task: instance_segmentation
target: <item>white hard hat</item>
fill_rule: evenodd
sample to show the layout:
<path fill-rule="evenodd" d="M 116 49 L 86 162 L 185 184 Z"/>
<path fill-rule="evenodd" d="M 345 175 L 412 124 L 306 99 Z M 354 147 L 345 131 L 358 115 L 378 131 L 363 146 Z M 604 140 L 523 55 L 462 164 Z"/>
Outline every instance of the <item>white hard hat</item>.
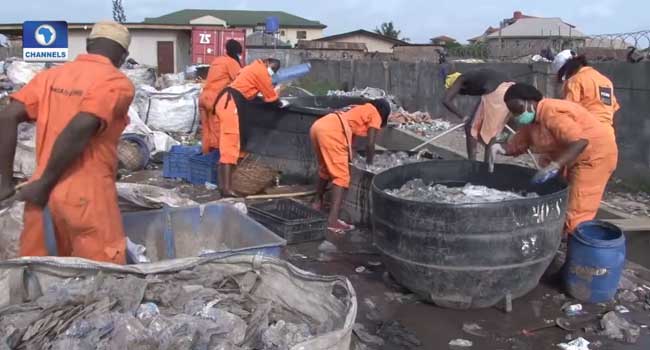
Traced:
<path fill-rule="evenodd" d="M 552 63 L 552 70 L 554 74 L 557 74 L 564 65 L 568 60 L 574 57 L 573 51 L 569 50 L 564 50 L 557 54 L 554 59 Z"/>

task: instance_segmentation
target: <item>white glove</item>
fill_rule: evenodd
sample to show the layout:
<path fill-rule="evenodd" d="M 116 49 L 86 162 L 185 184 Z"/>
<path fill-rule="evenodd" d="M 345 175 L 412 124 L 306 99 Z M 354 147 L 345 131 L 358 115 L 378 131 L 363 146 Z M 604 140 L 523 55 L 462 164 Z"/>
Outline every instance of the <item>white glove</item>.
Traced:
<path fill-rule="evenodd" d="M 507 153 L 505 149 L 501 144 L 497 143 L 493 145 L 492 145 L 490 149 L 493 158 L 497 155 L 506 155 Z"/>
<path fill-rule="evenodd" d="M 291 103 L 286 100 L 282 99 L 280 99 L 280 108 L 282 109 L 288 107 L 290 104 Z"/>

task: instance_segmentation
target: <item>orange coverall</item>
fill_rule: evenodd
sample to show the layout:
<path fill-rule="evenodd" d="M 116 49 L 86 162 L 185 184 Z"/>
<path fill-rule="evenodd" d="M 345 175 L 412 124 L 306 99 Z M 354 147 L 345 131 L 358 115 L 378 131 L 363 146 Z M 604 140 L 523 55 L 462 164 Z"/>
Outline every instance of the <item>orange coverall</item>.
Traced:
<path fill-rule="evenodd" d="M 227 91 L 220 96 L 216 106 L 216 112 L 217 120 L 220 125 L 218 132 L 220 159 L 220 164 L 236 164 L 240 154 L 240 134 L 238 110 L 235 100 L 230 92 Z M 272 84 L 272 79 L 268 72 L 266 65 L 262 60 L 258 60 L 243 68 L 239 74 L 229 87 L 236 90 L 241 93 L 246 100 L 251 100 L 259 93 L 261 93 L 265 102 L 272 102 L 277 101 L 279 97 Z"/>
<path fill-rule="evenodd" d="M 92 138 L 80 157 L 67 169 L 53 189 L 48 204 L 56 234 L 57 248 L 59 256 L 71 256 L 121 264 L 125 263 L 126 240 L 119 208 L 115 183 L 117 168 L 117 145 L 121 134 L 128 123 L 128 109 L 134 97 L 134 87 L 127 77 L 111 64 L 109 59 L 99 55 L 81 54 L 72 62 L 42 72 L 29 82 L 23 89 L 12 95 L 13 99 L 24 104 L 29 119 L 36 124 L 36 149 L 37 167 L 31 180 L 37 179 L 43 174 L 57 138 L 72 119 L 80 112 L 90 113 L 101 120 L 103 126 Z M 28 203 L 25 207 L 23 232 L 20 241 L 20 256 L 48 256 L 45 240 L 42 209 Z"/>
<path fill-rule="evenodd" d="M 538 104 L 535 122 L 522 128 L 509 142 L 505 148 L 508 155 L 521 155 L 530 147 L 534 153 L 542 153 L 551 159 L 555 159 L 562 154 L 570 143 L 583 139 L 589 140 L 588 146 L 573 163 L 568 165 L 569 197 L 565 227 L 565 233 L 572 233 L 579 223 L 594 219 L 607 183 L 617 165 L 618 151 L 616 142 L 611 128 L 601 122 L 591 113 L 583 107 L 570 101 L 554 99 L 544 99 Z"/>
<path fill-rule="evenodd" d="M 380 114 L 374 106 L 368 103 L 363 105 L 357 106 L 346 112 L 329 114 L 317 120 L 310 130 L 310 137 L 319 163 L 319 177 L 324 180 L 330 180 L 339 187 L 348 188 L 350 181 L 350 172 L 349 165 L 351 154 L 352 135 L 367 137 L 369 127 L 380 130 L 382 122 Z"/>
<path fill-rule="evenodd" d="M 617 100 L 614 94 L 614 89 L 612 81 L 600 73 L 595 69 L 591 67 L 582 67 L 579 71 L 566 82 L 564 88 L 565 99 L 580 104 L 592 113 L 602 122 L 613 127 L 614 119 L 614 115 L 620 108 Z"/>
<path fill-rule="evenodd" d="M 216 117 L 212 117 L 214 113 L 213 109 L 216 99 L 221 91 L 233 81 L 241 70 L 240 64 L 234 59 L 228 56 L 222 56 L 214 59 L 211 64 L 205 84 L 199 99 L 199 104 L 202 127 L 202 150 L 205 155 L 212 149 L 219 148 L 219 124 Z"/>

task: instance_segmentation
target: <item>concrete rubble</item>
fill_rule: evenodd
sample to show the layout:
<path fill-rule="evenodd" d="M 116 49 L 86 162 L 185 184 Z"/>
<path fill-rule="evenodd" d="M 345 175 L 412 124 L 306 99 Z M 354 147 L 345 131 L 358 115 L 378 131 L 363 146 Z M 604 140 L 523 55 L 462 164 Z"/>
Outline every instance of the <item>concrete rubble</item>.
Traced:
<path fill-rule="evenodd" d="M 482 186 L 473 185 L 468 183 L 461 187 L 450 187 L 440 184 L 427 184 L 421 179 L 415 179 L 407 182 L 400 189 L 384 190 L 388 194 L 405 199 L 424 202 L 431 202 L 451 204 L 485 203 L 498 202 L 502 201 L 538 197 L 535 193 L 522 194 L 508 191 L 502 191 Z"/>
<path fill-rule="evenodd" d="M 372 166 L 366 163 L 366 158 L 357 154 L 353 159 L 352 163 L 356 168 L 376 174 L 388 169 L 402 165 L 422 161 L 418 155 L 410 155 L 405 152 L 387 152 L 376 154 L 374 157 Z"/>
<path fill-rule="evenodd" d="M 143 279 L 132 275 L 106 274 L 68 279 L 45 290 L 42 296 L 34 301 L 0 309 L 0 344 L 7 344 L 9 348 L 70 349 L 240 349 L 258 349 L 273 350 L 288 349 L 313 337 L 314 332 L 298 312 L 280 303 L 253 296 L 252 291 L 260 286 L 259 276 L 253 272 L 225 275 L 205 264 L 192 269 L 170 274 L 153 275 Z"/>

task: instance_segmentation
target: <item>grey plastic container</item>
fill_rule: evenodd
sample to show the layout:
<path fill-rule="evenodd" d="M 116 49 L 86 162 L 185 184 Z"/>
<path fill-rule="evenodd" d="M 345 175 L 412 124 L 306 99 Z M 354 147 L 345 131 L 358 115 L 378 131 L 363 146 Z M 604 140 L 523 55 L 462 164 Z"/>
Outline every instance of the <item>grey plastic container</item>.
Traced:
<path fill-rule="evenodd" d="M 203 256 L 215 257 L 242 254 L 262 255 L 276 257 L 280 255 L 282 247 L 286 245 L 287 241 L 278 236 L 265 227 L 228 204 L 207 204 L 209 205 L 178 208 L 165 208 L 158 210 L 136 212 L 123 214 L 123 221 L 126 234 L 134 243 L 144 245 L 147 249 L 147 257 L 153 262 L 181 258 Z"/>

